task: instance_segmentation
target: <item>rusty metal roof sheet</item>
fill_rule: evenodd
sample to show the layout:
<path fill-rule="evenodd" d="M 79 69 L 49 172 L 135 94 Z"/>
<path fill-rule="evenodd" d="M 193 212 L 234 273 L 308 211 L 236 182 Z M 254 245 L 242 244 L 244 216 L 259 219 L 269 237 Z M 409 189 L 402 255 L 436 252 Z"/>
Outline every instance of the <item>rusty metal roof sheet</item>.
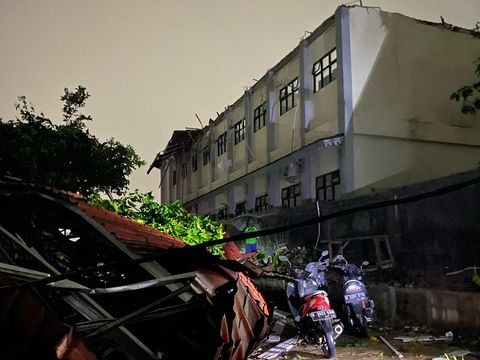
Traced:
<path fill-rule="evenodd" d="M 137 222 L 127 217 L 115 213 L 111 211 L 96 207 L 89 204 L 81 198 L 67 194 L 71 202 L 76 204 L 82 211 L 106 228 L 112 234 L 119 240 L 127 244 L 132 244 L 146 246 L 159 249 L 176 248 L 186 247 L 186 243 L 175 237 Z"/>

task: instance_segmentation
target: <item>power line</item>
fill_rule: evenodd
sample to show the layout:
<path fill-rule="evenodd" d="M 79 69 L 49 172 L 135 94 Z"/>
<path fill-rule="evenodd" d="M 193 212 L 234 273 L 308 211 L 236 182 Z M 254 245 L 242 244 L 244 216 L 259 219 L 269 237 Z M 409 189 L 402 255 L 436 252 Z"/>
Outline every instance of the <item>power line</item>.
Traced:
<path fill-rule="evenodd" d="M 105 270 L 114 267 L 130 264 L 139 264 L 159 260 L 165 257 L 171 257 L 174 252 L 183 253 L 194 252 L 204 248 L 229 242 L 235 242 L 247 239 L 253 237 L 265 236 L 283 232 L 293 229 L 314 225 L 325 221 L 344 216 L 353 214 L 358 212 L 414 202 L 448 194 L 480 183 L 480 175 L 475 178 L 419 194 L 411 195 L 400 198 L 380 201 L 360 206 L 342 210 L 326 215 L 309 219 L 295 224 L 287 225 L 271 229 L 260 230 L 255 232 L 242 233 L 226 238 L 218 239 L 200 244 L 177 249 L 168 249 L 158 254 L 149 255 L 138 259 L 129 259 L 113 262 L 99 266 L 95 266 L 50 277 L 25 283 L 0 287 L 0 291 L 5 290 L 29 287 L 43 285 L 56 281 L 88 273 Z"/>

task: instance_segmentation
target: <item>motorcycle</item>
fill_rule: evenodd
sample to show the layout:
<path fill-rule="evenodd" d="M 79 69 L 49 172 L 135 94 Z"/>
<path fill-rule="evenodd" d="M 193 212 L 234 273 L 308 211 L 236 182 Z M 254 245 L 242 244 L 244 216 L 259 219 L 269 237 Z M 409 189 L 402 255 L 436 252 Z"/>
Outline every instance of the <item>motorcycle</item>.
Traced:
<path fill-rule="evenodd" d="M 330 303 L 327 292 L 327 283 L 325 273 L 329 264 L 328 251 L 324 251 L 319 261 L 310 263 L 304 268 L 291 268 L 290 273 L 295 280 L 288 282 L 286 290 L 287 296 L 287 301 L 295 321 L 299 329 L 300 338 L 310 344 L 319 345 L 327 358 L 333 358 L 336 354 L 336 349 L 335 340 L 343 331 L 343 325 L 337 317 L 335 311 L 330 308 Z"/>
<path fill-rule="evenodd" d="M 349 264 L 343 255 L 337 255 L 332 262 L 332 267 L 340 271 L 343 276 L 343 302 L 342 306 L 345 317 L 345 321 L 354 331 L 363 336 L 368 336 L 368 327 L 374 320 L 374 310 L 375 306 L 373 300 L 369 298 L 364 279 L 363 266 L 370 264 L 365 260 L 360 268 L 354 264 Z"/>

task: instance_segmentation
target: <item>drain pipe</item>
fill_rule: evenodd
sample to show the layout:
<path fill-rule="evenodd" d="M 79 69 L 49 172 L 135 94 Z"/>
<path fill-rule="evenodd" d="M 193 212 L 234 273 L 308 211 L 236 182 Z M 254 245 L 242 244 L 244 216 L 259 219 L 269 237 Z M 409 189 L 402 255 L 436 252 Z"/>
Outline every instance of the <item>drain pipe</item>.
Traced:
<path fill-rule="evenodd" d="M 318 250 L 318 246 L 321 234 L 321 224 L 320 221 L 317 225 L 317 237 L 315 246 L 315 250 Z M 320 211 L 319 202 L 317 199 L 316 204 L 317 215 L 320 219 Z"/>

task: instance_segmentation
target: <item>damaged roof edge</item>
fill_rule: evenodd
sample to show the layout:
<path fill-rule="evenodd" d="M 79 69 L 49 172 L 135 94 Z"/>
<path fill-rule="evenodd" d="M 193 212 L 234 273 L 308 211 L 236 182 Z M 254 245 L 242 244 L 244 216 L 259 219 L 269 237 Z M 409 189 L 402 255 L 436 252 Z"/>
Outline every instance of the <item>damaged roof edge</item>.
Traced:
<path fill-rule="evenodd" d="M 460 33 L 471 36 L 472 30 L 471 30 L 443 22 L 436 23 L 431 21 L 414 18 L 401 13 L 384 11 L 379 7 L 373 7 L 354 5 L 340 5 L 334 13 L 320 24 L 310 35 L 301 39 L 309 44 L 310 44 L 322 34 L 335 24 L 335 19 L 339 8 L 354 8 L 358 7 L 368 9 L 376 9 L 384 13 L 400 16 L 418 23 L 442 28 L 449 31 Z M 261 83 L 265 82 L 270 74 L 276 72 L 290 62 L 295 57 L 298 52 L 300 44 L 294 48 L 274 66 L 268 69 L 266 73 L 251 86 L 249 91 L 255 90 Z M 149 174 L 153 168 L 161 169 L 163 153 L 168 150 L 171 142 L 174 138 L 176 132 L 186 132 L 190 130 L 175 130 L 165 149 L 157 154 L 146 173 Z M 227 105 L 221 113 L 217 113 L 215 120 L 211 121 L 201 129 L 195 130 L 196 135 L 213 125 L 220 119 L 225 116 L 225 113 L 231 108 L 241 103 L 244 98 L 244 94 L 235 101 L 231 105 Z"/>
<path fill-rule="evenodd" d="M 194 137 L 204 129 L 189 129 L 191 128 L 183 130 L 174 130 L 171 137 L 166 146 L 165 149 L 158 153 L 155 158 L 150 165 L 146 173 L 149 174 L 153 168 L 161 168 L 163 163 L 167 157 L 176 153 L 180 149 L 184 148 L 192 144 Z"/>

